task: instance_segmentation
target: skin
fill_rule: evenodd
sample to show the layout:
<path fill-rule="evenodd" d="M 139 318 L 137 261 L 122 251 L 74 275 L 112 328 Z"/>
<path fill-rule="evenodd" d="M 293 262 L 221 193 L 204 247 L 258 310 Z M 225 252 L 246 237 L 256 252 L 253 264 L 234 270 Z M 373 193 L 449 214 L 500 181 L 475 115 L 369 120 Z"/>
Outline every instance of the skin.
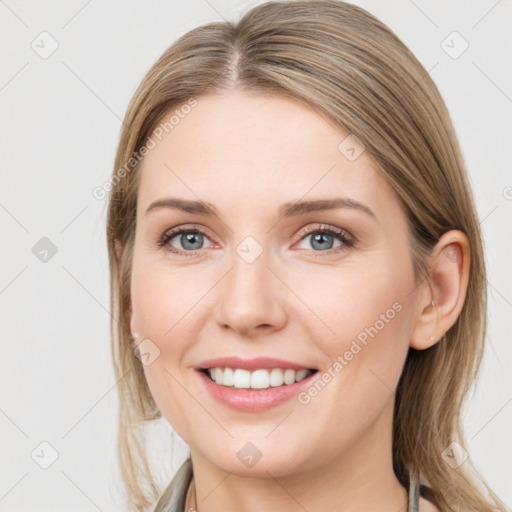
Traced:
<path fill-rule="evenodd" d="M 366 150 L 354 161 L 349 161 L 337 148 L 348 134 L 309 107 L 285 97 L 232 92 L 199 96 L 197 106 L 145 157 L 138 194 L 136 230 L 131 283 L 131 331 L 155 344 L 161 353 L 143 372 L 161 412 L 191 450 L 198 509 L 202 512 L 217 511 L 377 510 L 394 512 L 407 510 L 407 494 L 392 470 L 391 434 L 395 391 L 409 347 L 421 350 L 433 345 L 458 318 L 466 292 L 469 269 L 469 244 L 463 232 L 451 231 L 442 236 L 429 261 L 431 282 L 415 283 L 404 214 L 394 193 L 381 176 L 376 163 Z M 277 357 L 320 369 L 318 376 L 350 348 L 352 341 L 397 302 L 403 307 L 306 406 L 293 399 L 260 413 L 234 411 L 216 401 L 207 391 L 193 367 L 207 359 L 229 355 Z M 371 208 L 376 218 L 356 209 L 345 208 L 280 219 L 277 208 L 284 202 L 335 197 L 349 197 Z M 151 202 L 168 196 L 207 201 L 220 211 L 213 218 L 163 207 L 144 214 Z M 163 247 L 157 243 L 171 227 L 201 227 L 207 234 L 187 249 L 185 237 L 176 236 Z M 344 242 L 328 234 L 322 249 L 312 239 L 322 225 L 344 230 L 357 239 L 354 246 L 335 252 Z M 246 236 L 252 236 L 264 251 L 249 264 L 235 250 Z M 253 443 L 263 456 L 252 468 L 244 466 L 236 454 L 247 442 Z M 437 510 L 428 502 L 421 499 L 421 511 Z M 168 248 L 172 248 L 189 254 L 173 254 Z"/>

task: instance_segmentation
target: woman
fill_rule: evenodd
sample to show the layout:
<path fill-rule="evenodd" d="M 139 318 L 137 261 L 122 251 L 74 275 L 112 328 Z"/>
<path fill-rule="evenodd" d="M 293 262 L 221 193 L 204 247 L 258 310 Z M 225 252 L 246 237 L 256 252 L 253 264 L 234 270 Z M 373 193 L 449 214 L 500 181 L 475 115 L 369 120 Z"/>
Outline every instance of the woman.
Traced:
<path fill-rule="evenodd" d="M 361 8 L 335 0 L 268 2 L 247 12 L 238 23 L 214 23 L 192 30 L 172 45 L 149 71 L 129 104 L 117 153 L 109 206 L 107 231 L 111 278 L 113 355 L 120 389 L 119 458 L 130 504 L 137 510 L 269 510 L 489 511 L 503 505 L 489 487 L 486 497 L 476 484 L 460 426 L 461 406 L 479 368 L 485 336 L 486 282 L 481 235 L 471 190 L 451 119 L 438 90 L 420 63 L 389 28 Z M 165 491 L 158 490 L 146 460 L 141 424 L 163 416 L 190 448 L 190 456 Z"/>

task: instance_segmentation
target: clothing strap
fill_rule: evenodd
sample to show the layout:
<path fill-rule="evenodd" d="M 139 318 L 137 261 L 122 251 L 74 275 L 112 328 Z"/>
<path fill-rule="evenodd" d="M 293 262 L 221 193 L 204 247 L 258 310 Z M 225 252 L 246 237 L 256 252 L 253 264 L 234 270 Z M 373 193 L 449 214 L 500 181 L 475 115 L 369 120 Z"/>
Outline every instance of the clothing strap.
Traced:
<path fill-rule="evenodd" d="M 187 512 L 185 509 L 186 497 L 190 490 L 193 479 L 193 472 L 190 458 L 188 458 L 180 468 L 171 482 L 158 501 L 154 512 Z M 419 512 L 420 488 L 418 479 L 414 474 L 410 474 L 409 483 L 408 506 L 408 512 Z"/>
<path fill-rule="evenodd" d="M 419 482 L 417 478 L 410 475 L 409 492 L 409 501 L 408 512 L 419 512 L 419 502 L 420 494 L 419 490 L 420 490 Z"/>

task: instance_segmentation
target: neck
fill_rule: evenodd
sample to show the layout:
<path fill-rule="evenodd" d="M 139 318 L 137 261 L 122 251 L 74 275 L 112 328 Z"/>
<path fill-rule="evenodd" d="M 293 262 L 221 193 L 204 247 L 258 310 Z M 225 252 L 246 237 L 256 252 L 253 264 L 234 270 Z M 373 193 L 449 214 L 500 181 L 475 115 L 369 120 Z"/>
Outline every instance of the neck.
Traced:
<path fill-rule="evenodd" d="M 198 512 L 230 511 L 249 512 L 264 510 L 286 512 L 309 510 L 356 512 L 375 510 L 382 512 L 406 512 L 408 508 L 408 492 L 397 479 L 392 468 L 391 430 L 390 421 L 392 408 L 382 414 L 366 433 L 348 448 L 320 466 L 313 468 L 296 468 L 292 474 L 276 477 L 265 471 L 257 476 L 242 476 L 222 470 L 196 452 L 191 450 L 191 456 L 194 473 L 193 485 L 190 490 Z M 383 425 L 390 427 L 383 430 Z"/>

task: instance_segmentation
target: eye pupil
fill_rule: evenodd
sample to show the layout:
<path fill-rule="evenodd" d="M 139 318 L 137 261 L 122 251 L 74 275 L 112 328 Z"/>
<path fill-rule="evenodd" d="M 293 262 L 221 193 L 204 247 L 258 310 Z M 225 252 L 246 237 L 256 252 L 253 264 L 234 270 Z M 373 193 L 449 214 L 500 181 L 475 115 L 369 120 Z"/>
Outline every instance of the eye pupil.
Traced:
<path fill-rule="evenodd" d="M 200 247 L 202 240 L 202 236 L 204 235 L 197 233 L 184 233 L 186 234 L 182 234 L 181 241 L 182 245 L 185 249 L 189 249 L 194 250 L 200 248 Z M 194 240 L 197 244 L 198 239 L 199 241 L 199 247 L 195 247 L 193 246 L 191 247 L 187 244 L 194 244 Z"/>

